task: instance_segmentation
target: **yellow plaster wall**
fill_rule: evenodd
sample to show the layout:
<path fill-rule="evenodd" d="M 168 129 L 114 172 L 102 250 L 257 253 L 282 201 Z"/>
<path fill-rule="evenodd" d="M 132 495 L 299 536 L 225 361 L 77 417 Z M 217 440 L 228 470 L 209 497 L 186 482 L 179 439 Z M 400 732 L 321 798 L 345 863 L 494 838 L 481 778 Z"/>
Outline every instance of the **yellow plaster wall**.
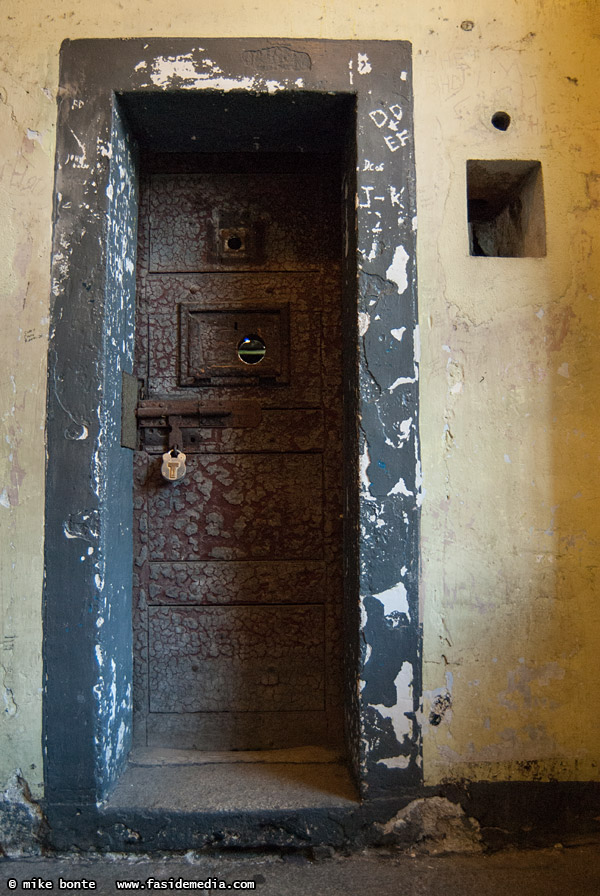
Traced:
<path fill-rule="evenodd" d="M 0 786 L 20 766 L 37 796 L 41 793 L 41 615 L 45 385 L 56 90 L 59 46 L 63 38 L 141 36 L 277 36 L 358 39 L 406 39 L 413 42 L 417 156 L 421 330 L 421 427 L 424 476 L 422 586 L 425 639 L 424 768 L 429 784 L 444 777 L 596 779 L 600 737 L 595 695 L 600 691 L 598 553 L 598 430 L 595 392 L 600 379 L 598 352 L 600 165 L 596 74 L 600 26 L 596 0 L 456 0 L 430 5 L 414 0 L 348 4 L 347 0 L 217 4 L 203 0 L 79 0 L 4 0 L 0 9 L 0 314 L 0 422 L 0 613 L 3 627 L 0 637 Z M 513 156 L 542 160 L 548 229 L 547 259 L 469 258 L 465 206 L 465 160 Z M 449 695 L 452 703 L 437 726 L 428 724 L 432 700 Z M 489 125 L 492 112 L 508 110 L 514 122 L 505 134 Z"/>

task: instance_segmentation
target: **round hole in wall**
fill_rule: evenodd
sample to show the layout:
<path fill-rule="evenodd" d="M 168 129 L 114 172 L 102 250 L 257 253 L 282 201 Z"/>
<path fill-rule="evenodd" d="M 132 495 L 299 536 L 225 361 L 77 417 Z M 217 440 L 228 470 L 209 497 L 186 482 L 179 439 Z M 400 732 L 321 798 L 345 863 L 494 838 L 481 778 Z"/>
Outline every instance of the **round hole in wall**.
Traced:
<path fill-rule="evenodd" d="M 255 335 L 250 335 L 243 338 L 238 345 L 237 350 L 238 356 L 240 360 L 247 364 L 256 364 L 264 359 L 266 352 L 266 346 L 263 340 L 259 337 Z"/>
<path fill-rule="evenodd" d="M 503 131 L 507 130 L 511 122 L 511 118 L 509 114 L 504 111 L 497 111 L 492 115 L 491 122 L 494 127 L 499 130 Z"/>
<path fill-rule="evenodd" d="M 234 236 L 229 237 L 227 241 L 227 245 L 229 249 L 235 251 L 239 250 L 242 246 L 242 239 L 238 236 L 234 235 Z"/>

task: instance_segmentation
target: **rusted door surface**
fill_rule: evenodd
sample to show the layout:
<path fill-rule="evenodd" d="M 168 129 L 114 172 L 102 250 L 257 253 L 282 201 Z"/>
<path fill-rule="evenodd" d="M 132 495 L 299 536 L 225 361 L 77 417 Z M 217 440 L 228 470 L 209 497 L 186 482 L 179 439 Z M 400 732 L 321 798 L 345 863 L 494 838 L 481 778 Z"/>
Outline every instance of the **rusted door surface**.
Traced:
<path fill-rule="evenodd" d="M 256 749 L 307 744 L 338 744 L 341 740 L 341 576 L 342 489 L 339 187 L 334 168 L 326 156 L 257 157 L 175 159 L 148 164 L 140 192 L 136 374 L 145 382 L 138 417 L 141 449 L 135 459 L 134 694 L 136 743 L 142 745 L 196 749 Z M 162 453 L 174 445 L 187 456 L 187 475 L 176 485 L 165 482 L 160 473 Z"/>

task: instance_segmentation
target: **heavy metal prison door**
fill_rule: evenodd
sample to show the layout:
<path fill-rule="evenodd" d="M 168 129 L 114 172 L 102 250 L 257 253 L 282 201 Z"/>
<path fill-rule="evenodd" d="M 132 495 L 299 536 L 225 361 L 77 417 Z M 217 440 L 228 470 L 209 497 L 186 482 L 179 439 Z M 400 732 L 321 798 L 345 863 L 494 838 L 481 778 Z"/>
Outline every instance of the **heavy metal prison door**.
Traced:
<path fill-rule="evenodd" d="M 277 748 L 309 744 L 340 745 L 342 737 L 341 536 L 342 532 L 340 192 L 336 166 L 324 155 L 256 155 L 172 157 L 147 161 L 140 194 L 136 375 L 143 383 L 137 410 L 139 435 L 134 492 L 135 531 L 134 676 L 135 734 L 137 745 L 208 750 Z M 174 459 L 185 453 L 186 474 L 173 482 L 162 478 L 162 455 L 170 450 Z"/>

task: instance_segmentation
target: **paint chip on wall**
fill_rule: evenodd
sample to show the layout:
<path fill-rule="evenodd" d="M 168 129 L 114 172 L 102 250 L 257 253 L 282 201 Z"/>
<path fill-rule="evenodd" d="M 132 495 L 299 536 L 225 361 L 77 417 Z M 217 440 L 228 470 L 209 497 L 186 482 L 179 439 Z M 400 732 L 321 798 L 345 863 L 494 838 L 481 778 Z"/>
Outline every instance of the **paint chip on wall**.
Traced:
<path fill-rule="evenodd" d="M 373 597 L 380 601 L 383 605 L 384 609 L 384 614 L 388 616 L 399 613 L 405 613 L 408 617 L 409 611 L 407 590 L 403 583 L 400 582 L 383 592 L 373 595 Z"/>
<path fill-rule="evenodd" d="M 406 290 L 408 286 L 407 265 L 409 257 L 403 245 L 396 247 L 392 263 L 387 270 L 386 275 L 388 280 L 395 283 L 398 289 L 399 294 L 402 295 Z"/>
<path fill-rule="evenodd" d="M 410 735 L 412 728 L 412 720 L 406 714 L 414 712 L 412 691 L 413 669 L 411 662 L 404 662 L 394 681 L 396 689 L 396 702 L 394 706 L 388 707 L 382 704 L 372 705 L 383 717 L 391 720 L 397 740 L 402 743 L 404 737 Z"/>

